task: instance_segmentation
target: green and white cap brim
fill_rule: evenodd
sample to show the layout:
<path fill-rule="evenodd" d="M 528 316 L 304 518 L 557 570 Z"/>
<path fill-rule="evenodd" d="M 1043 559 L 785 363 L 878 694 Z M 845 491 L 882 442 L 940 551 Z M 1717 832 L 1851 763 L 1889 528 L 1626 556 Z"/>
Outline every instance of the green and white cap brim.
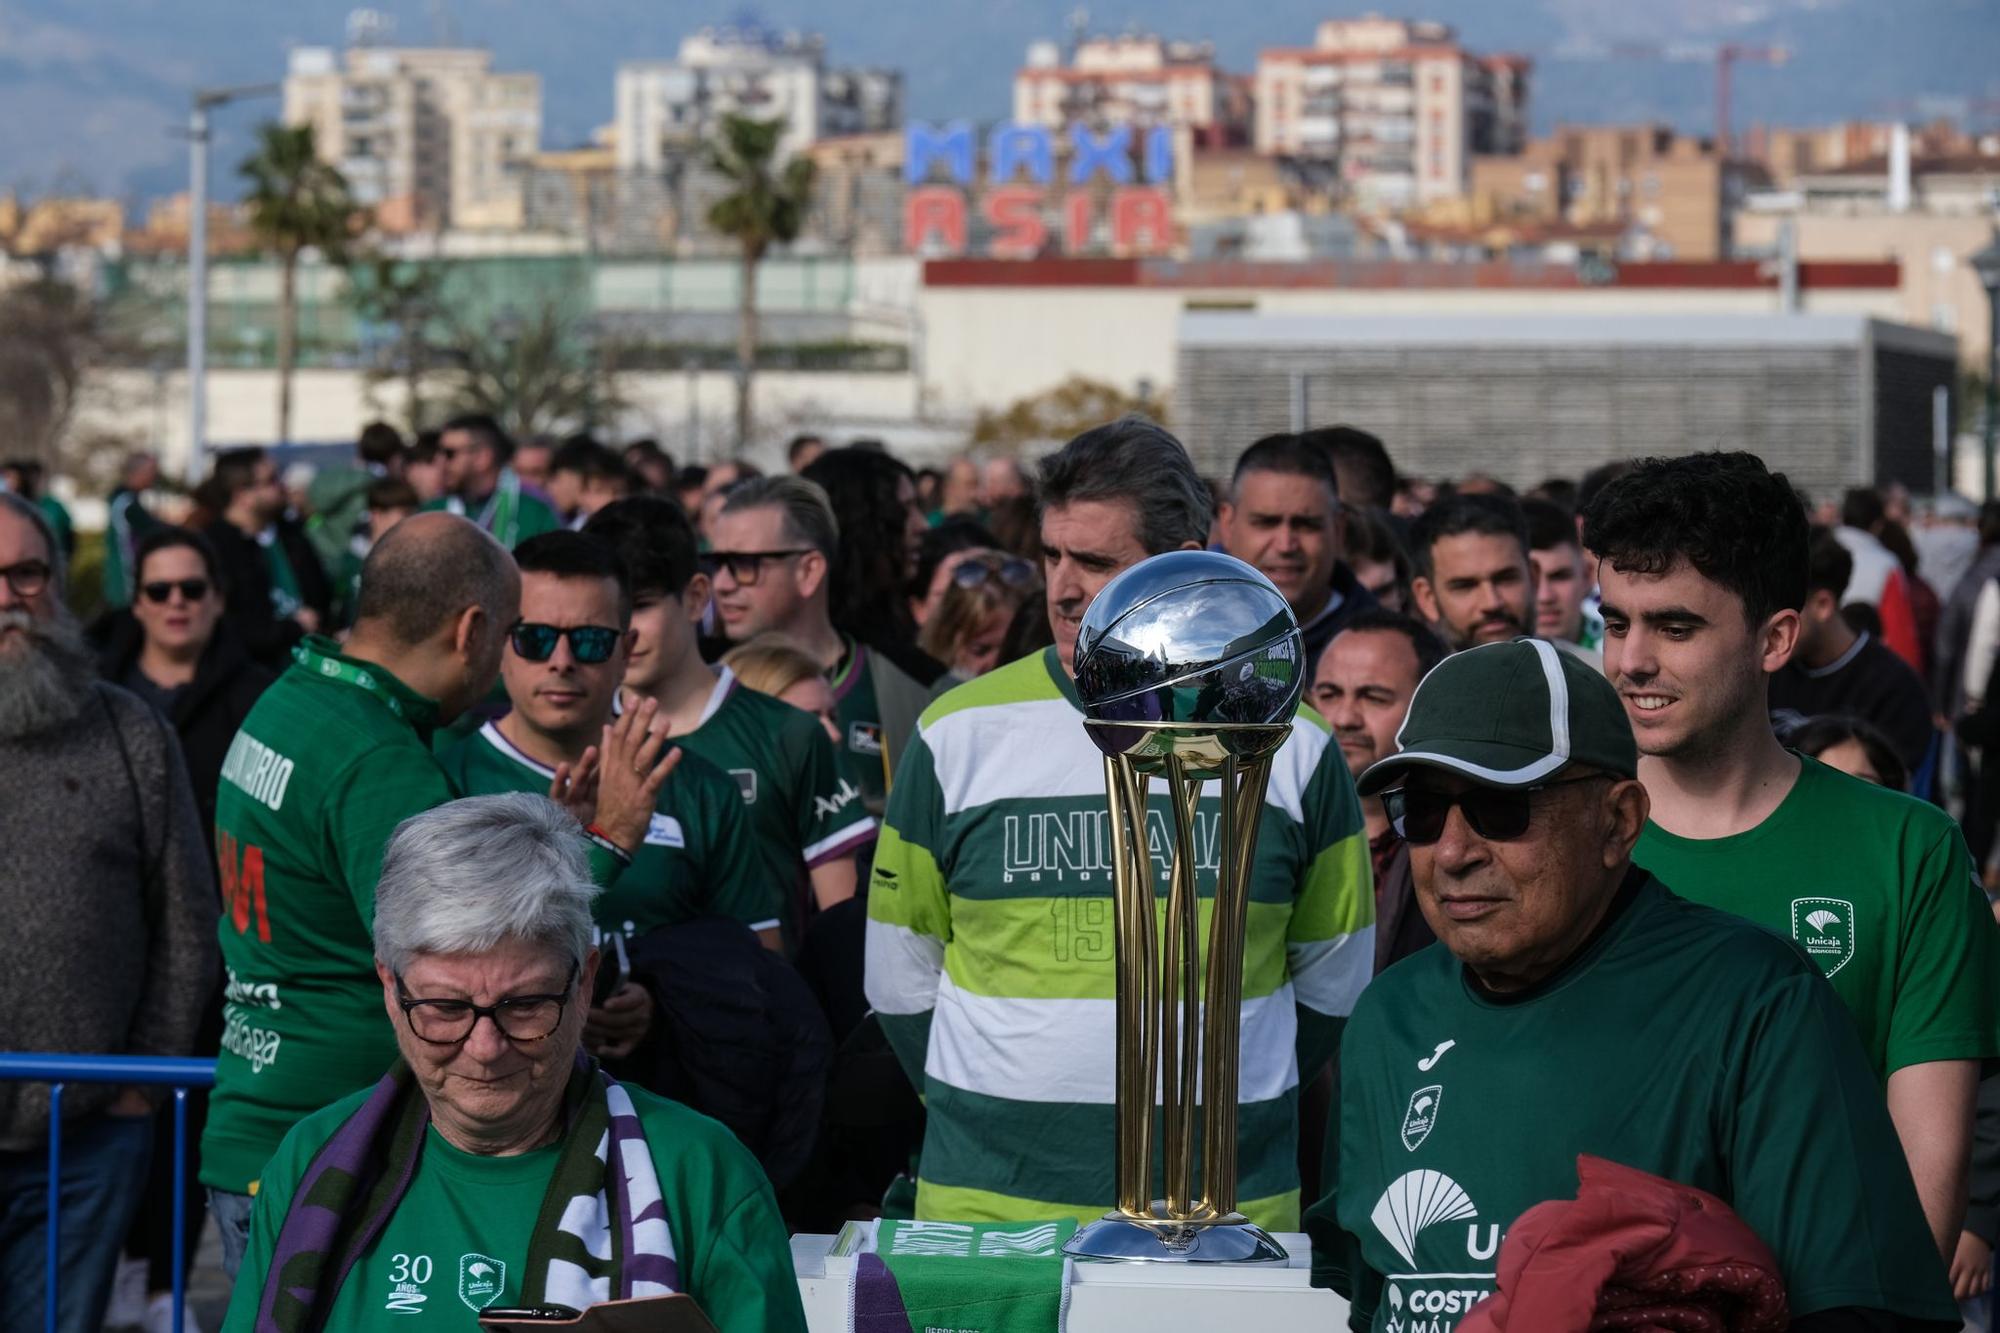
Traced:
<path fill-rule="evenodd" d="M 1397 784 L 1411 768 L 1449 771 L 1488 786 L 1524 787 L 1546 782 L 1571 765 L 1587 766 L 1629 777 L 1636 773 L 1637 751 L 1623 706 L 1612 686 L 1593 667 L 1543 640 L 1524 638 L 1481 646 L 1451 656 L 1427 674 L 1417 688 L 1397 738 L 1398 752 L 1371 765 L 1358 780 L 1359 793 L 1369 797 Z"/>

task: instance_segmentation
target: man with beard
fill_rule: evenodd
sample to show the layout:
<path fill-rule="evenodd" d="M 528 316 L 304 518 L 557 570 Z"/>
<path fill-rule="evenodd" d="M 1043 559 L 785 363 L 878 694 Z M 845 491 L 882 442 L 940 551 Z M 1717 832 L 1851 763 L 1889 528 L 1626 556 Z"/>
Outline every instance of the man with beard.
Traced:
<path fill-rule="evenodd" d="M 1770 682 L 1797 648 L 1808 582 L 1808 517 L 1788 481 L 1747 452 L 1646 460 L 1598 494 L 1585 515 L 1584 546 L 1598 557 L 1606 630 L 1604 671 L 1621 696 L 1636 738 L 1650 812 L 1634 858 L 1689 899 L 1743 915 L 1797 942 L 1825 973 L 1854 1020 L 1888 1105 L 1935 1239 L 1949 1257 L 1961 1232 L 1979 1063 L 1996 1055 L 1995 928 L 1960 832 L 1937 807 L 1841 773 L 1783 747 L 1769 723 Z"/>
<path fill-rule="evenodd" d="M 9 927 L 0 984 L 0 1034 L 16 1050 L 167 1056 L 189 1055 L 215 972 L 214 897 L 194 796 L 172 728 L 135 696 L 93 679 L 91 652 L 64 601 L 64 561 L 46 521 L 30 502 L 0 493 L 0 844 L 8 856 L 0 900 Z M 119 1246 L 139 1200 L 152 1141 L 152 1090 L 81 1083 L 63 1097 L 58 1328 L 76 1333 L 100 1327 Z M 39 1328 L 43 1320 L 49 1091 L 37 1083 L 0 1083 L 0 1328 Z"/>
<path fill-rule="evenodd" d="M 1528 635 L 1536 582 L 1526 522 L 1518 503 L 1508 495 L 1458 494 L 1431 504 L 1412 526 L 1411 543 L 1416 572 L 1411 583 L 1415 607 L 1454 651 Z"/>
<path fill-rule="evenodd" d="M 1375 600 L 1341 558 L 1344 524 L 1335 471 L 1326 453 L 1305 435 L 1272 435 L 1255 442 L 1238 458 L 1227 501 L 1220 508 L 1224 551 L 1257 567 L 1286 598 L 1300 626 L 1309 670 L 1342 627 L 1375 606 Z"/>

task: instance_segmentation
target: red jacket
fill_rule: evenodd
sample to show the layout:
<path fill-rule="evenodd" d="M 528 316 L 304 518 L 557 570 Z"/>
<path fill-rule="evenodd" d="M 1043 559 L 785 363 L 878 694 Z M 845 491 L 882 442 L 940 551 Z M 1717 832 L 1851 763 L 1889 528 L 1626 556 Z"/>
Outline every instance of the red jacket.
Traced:
<path fill-rule="evenodd" d="M 1664 1328 L 1699 1333 L 1779 1333 L 1790 1323 L 1782 1275 L 1770 1250 L 1723 1201 L 1706 1192 L 1602 1159 L 1580 1155 L 1578 1198 L 1545 1202 L 1525 1211 L 1508 1232 L 1498 1255 L 1498 1292 L 1473 1308 L 1457 1328 L 1460 1333 L 1587 1333 L 1591 1330 Z"/>

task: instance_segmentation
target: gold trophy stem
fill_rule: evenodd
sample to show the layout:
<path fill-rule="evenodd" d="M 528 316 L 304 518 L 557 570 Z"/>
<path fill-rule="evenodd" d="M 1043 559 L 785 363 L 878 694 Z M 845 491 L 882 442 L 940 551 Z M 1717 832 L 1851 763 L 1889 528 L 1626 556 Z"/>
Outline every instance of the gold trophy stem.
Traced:
<path fill-rule="evenodd" d="M 1158 978 L 1151 864 L 1145 838 L 1146 782 L 1129 761 L 1106 756 L 1105 765 L 1115 897 L 1116 1043 L 1116 1150 L 1118 1211 L 1133 1219 L 1151 1219 L 1152 1108 L 1158 1076 Z"/>

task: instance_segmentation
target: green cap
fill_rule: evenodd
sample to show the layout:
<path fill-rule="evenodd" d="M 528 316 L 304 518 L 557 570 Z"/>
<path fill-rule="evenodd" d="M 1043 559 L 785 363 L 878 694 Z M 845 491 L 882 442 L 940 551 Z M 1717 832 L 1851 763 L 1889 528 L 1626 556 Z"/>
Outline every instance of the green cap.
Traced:
<path fill-rule="evenodd" d="M 1422 766 L 1455 772 L 1492 787 L 1524 787 L 1544 783 L 1571 765 L 1599 769 L 1629 778 L 1636 776 L 1637 748 L 1622 702 L 1608 680 L 1589 664 L 1541 639 L 1519 638 L 1508 642 L 1487 644 L 1448 657 L 1421 679 L 1397 738 L 1398 752 L 1369 766 L 1357 783 L 1361 795 L 1371 796 L 1398 784 L 1410 768 Z"/>

